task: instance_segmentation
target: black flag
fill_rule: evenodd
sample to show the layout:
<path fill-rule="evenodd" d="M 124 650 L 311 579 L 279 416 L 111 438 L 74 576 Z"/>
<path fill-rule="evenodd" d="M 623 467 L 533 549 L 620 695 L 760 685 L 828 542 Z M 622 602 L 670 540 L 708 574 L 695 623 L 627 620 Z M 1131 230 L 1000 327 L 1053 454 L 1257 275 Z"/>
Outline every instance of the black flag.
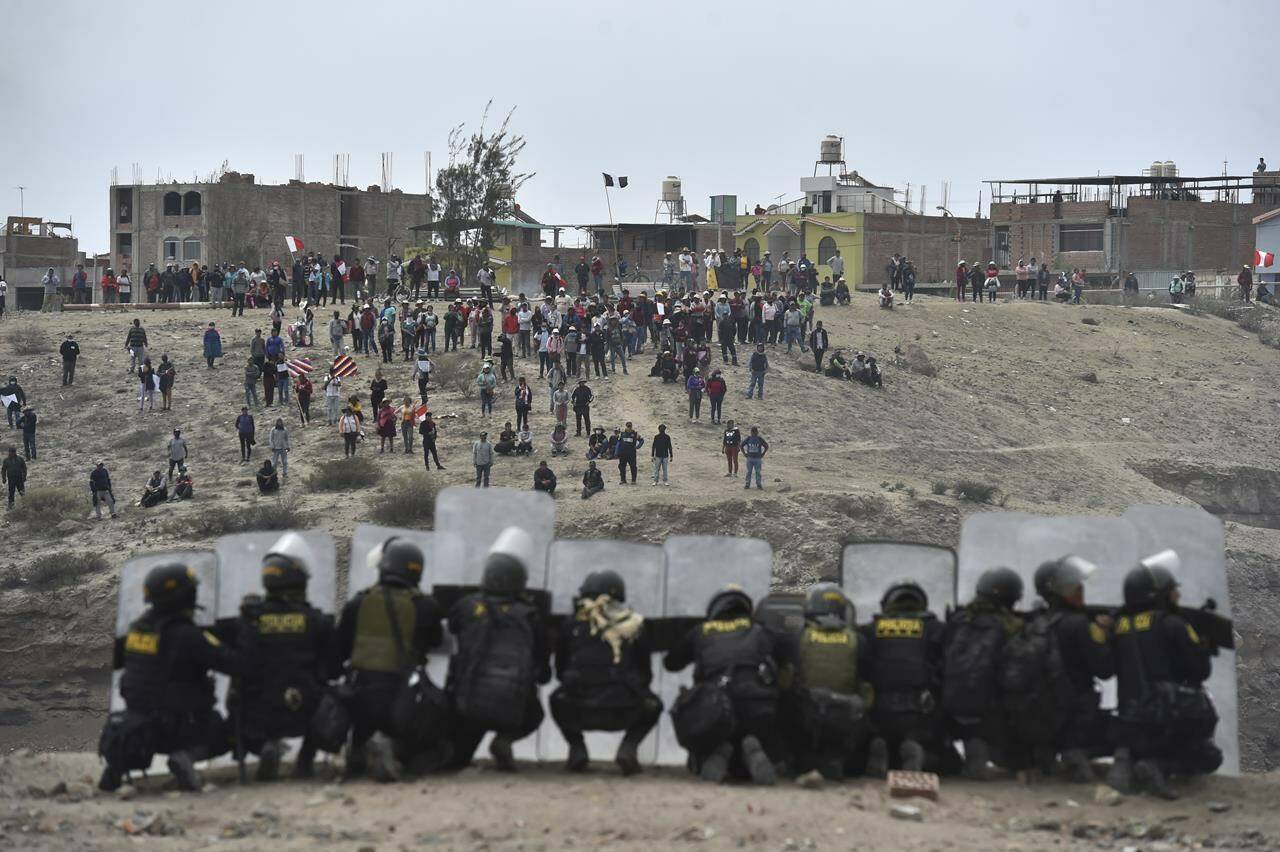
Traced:
<path fill-rule="evenodd" d="M 618 184 L 620 188 L 624 188 L 628 186 L 628 176 L 620 176 L 618 180 Z"/>
<path fill-rule="evenodd" d="M 609 173 L 603 173 L 604 183 L 605 187 L 610 187 L 614 186 L 614 179 Z"/>

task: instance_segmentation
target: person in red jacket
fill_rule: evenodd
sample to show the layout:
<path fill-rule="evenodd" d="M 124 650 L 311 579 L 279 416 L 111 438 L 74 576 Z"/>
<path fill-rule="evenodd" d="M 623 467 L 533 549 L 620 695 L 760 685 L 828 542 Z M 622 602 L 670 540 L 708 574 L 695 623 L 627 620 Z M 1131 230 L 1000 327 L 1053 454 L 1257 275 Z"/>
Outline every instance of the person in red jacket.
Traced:
<path fill-rule="evenodd" d="M 718 424 L 722 422 L 722 403 L 727 390 L 727 383 L 723 377 L 720 369 L 714 369 L 706 383 L 706 391 L 710 404 L 711 419 L 712 423 Z"/>
<path fill-rule="evenodd" d="M 956 297 L 959 302 L 964 302 L 969 278 L 967 263 L 961 260 L 955 270 Z"/>
<path fill-rule="evenodd" d="M 1251 302 L 1252 282 L 1252 274 L 1250 266 L 1244 264 L 1237 278 L 1237 282 L 1240 288 L 1242 300 L 1247 303 Z"/>

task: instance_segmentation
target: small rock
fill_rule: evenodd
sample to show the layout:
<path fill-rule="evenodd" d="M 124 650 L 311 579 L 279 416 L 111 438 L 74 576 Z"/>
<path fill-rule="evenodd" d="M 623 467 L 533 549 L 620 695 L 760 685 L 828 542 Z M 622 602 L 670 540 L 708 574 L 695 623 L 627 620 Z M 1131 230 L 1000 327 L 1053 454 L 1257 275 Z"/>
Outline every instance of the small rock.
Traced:
<path fill-rule="evenodd" d="M 1096 372 L 1090 371 L 1081 374 L 1077 374 L 1076 378 L 1087 383 L 1098 384 L 1098 379 Z"/>
<path fill-rule="evenodd" d="M 115 793 L 116 797 L 121 800 L 126 801 L 133 799 L 137 792 L 134 786 L 126 784 L 118 788 Z"/>
<path fill-rule="evenodd" d="M 1124 799 L 1123 795 L 1114 789 L 1104 785 L 1097 785 L 1094 791 L 1094 802 L 1106 806 L 1118 806 Z"/>
<path fill-rule="evenodd" d="M 1086 317 L 1081 320 L 1082 324 L 1092 326 L 1096 326 L 1100 325 L 1100 321 L 1094 318 L 1090 317 Z"/>
<path fill-rule="evenodd" d="M 796 778 L 796 785 L 804 789 L 819 789 L 823 786 L 824 780 L 821 774 L 816 770 L 812 770 L 803 774 Z"/>
<path fill-rule="evenodd" d="M 52 797 L 53 796 L 62 795 L 67 793 L 67 784 L 63 781 L 59 781 L 45 791 L 45 795 Z"/>
<path fill-rule="evenodd" d="M 1233 808 L 1230 803 L 1216 801 L 1212 802 L 1209 802 L 1207 806 L 1212 813 L 1224 813 L 1229 811 Z"/>
<path fill-rule="evenodd" d="M 923 813 L 920 808 L 908 805 L 895 805 L 890 808 L 890 814 L 893 818 L 906 821 L 910 821 L 923 822 Z"/>

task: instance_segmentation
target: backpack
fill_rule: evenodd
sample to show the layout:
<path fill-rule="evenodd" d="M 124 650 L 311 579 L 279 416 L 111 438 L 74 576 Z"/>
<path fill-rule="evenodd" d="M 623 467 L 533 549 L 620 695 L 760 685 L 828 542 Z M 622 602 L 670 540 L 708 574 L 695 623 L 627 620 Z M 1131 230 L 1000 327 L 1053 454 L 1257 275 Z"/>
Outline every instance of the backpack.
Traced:
<path fill-rule="evenodd" d="M 1007 639 L 1000 662 L 999 685 L 1003 704 L 1011 726 L 1020 740 L 1031 744 L 1051 744 L 1065 721 L 1074 701 L 1074 694 L 1066 674 L 1054 628 L 1061 616 L 1059 612 L 1038 615 L 1024 623 L 1020 631 Z"/>
<path fill-rule="evenodd" d="M 461 638 L 466 649 L 455 686 L 455 699 L 458 713 L 475 727 L 497 730 L 517 729 L 524 721 L 526 705 L 535 686 L 533 651 L 535 630 L 528 617 L 531 608 L 523 602 L 502 603 L 481 597 L 476 603 L 474 616 Z"/>
<path fill-rule="evenodd" d="M 958 718 L 971 718 L 986 715 L 998 693 L 1000 655 L 1005 642 L 1005 631 L 1003 619 L 995 613 L 973 613 L 962 610 L 953 617 L 947 642 L 944 659 L 943 707 L 950 716 Z"/>

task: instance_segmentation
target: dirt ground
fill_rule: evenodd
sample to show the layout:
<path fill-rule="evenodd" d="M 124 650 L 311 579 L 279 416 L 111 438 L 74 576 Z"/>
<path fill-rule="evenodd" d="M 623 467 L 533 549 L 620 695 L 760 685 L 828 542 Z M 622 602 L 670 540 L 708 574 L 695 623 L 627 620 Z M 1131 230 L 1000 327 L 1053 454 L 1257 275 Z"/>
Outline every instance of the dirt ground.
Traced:
<path fill-rule="evenodd" d="M 23 753 L 0 757 L 0 849 L 61 850 L 167 849 L 307 849 L 319 846 L 359 850 L 454 849 L 558 850 L 572 848 L 639 850 L 683 848 L 955 850 L 1132 849 L 1148 852 L 1189 848 L 1280 849 L 1280 815 L 1273 809 L 1280 786 L 1276 773 L 1239 779 L 1207 778 L 1177 802 L 1112 797 L 1107 789 L 1088 785 L 944 782 L 939 801 L 889 799 L 882 782 L 854 781 L 809 790 L 790 783 L 770 790 L 743 785 L 709 786 L 671 769 L 623 780 L 610 765 L 583 776 L 567 776 L 554 769 L 525 767 L 517 777 L 499 775 L 483 765 L 458 774 L 385 786 L 363 781 L 338 784 L 325 768 L 314 782 L 239 786 L 231 770 L 209 775 L 213 787 L 200 794 L 179 794 L 158 783 L 144 783 L 126 799 L 91 792 L 97 765 L 90 756 Z M 919 811 L 905 819 L 891 812 L 901 804 Z"/>
<path fill-rule="evenodd" d="M 716 426 L 689 423 L 682 390 L 649 377 L 650 348 L 627 375 L 591 382 L 598 398 L 592 422 L 612 428 L 630 419 L 647 439 L 666 422 L 676 444 L 671 488 L 652 488 L 643 462 L 638 486 L 618 487 L 615 468 L 606 464 L 607 490 L 588 502 L 577 499 L 586 441 L 575 438 L 573 457 L 552 463 L 560 478 L 558 535 L 660 541 L 672 533 L 752 534 L 772 542 L 778 586 L 797 586 L 835 567 L 841 541 L 856 537 L 901 538 L 955 545 L 964 516 L 994 507 L 958 499 L 953 483 L 966 479 L 995 486 L 1004 508 L 1049 514 L 1117 513 L 1136 502 L 1188 503 L 1183 490 L 1207 505 L 1203 482 L 1275 483 L 1280 451 L 1270 432 L 1280 410 L 1276 352 L 1230 321 L 1168 309 L 1023 303 L 975 304 L 925 297 L 891 312 L 877 309 L 872 295 L 857 294 L 851 307 L 818 309 L 835 347 L 876 355 L 885 370 L 882 392 L 815 375 L 811 356 L 773 347 L 765 401 L 745 401 L 746 368 L 725 368 L 730 387 L 723 416 L 758 427 L 771 444 L 763 490 L 743 491 L 740 479 L 726 479 Z M 0 534 L 8 543 L 0 570 L 0 748 L 92 749 L 104 700 L 117 566 L 132 553 L 211 543 L 187 534 L 189 521 L 217 507 L 270 507 L 252 485 L 252 466 L 240 464 L 233 423 L 243 399 L 241 375 L 253 329 L 268 326 L 263 310 L 233 320 L 227 310 L 190 309 L 176 311 L 7 316 L 0 325 L 0 370 L 18 376 L 40 417 L 40 459 L 30 464 L 29 487 L 63 484 L 83 494 L 82 510 L 23 524 L 0 519 Z M 1228 564 L 1238 630 L 1243 764 L 1256 772 L 1280 767 L 1280 711 L 1273 700 L 1280 683 L 1280 575 L 1275 566 L 1280 533 L 1246 504 L 1278 497 L 1260 485 L 1246 496 L 1227 486 L 1213 496 L 1223 517 L 1262 519 L 1256 527 L 1233 519 L 1227 524 Z M 431 395 L 434 412 L 459 416 L 443 420 L 440 454 L 448 470 L 424 472 L 421 455 L 378 454 L 376 440 L 362 445 L 358 455 L 384 475 L 374 487 L 346 494 L 311 493 L 304 481 L 319 463 L 341 457 L 341 440 L 322 419 L 302 430 L 294 407 L 255 412 L 262 441 L 276 416 L 286 417 L 294 443 L 284 493 L 295 499 L 307 525 L 328 529 L 341 544 L 368 515 L 373 500 L 403 473 L 424 487 L 471 483 L 469 445 L 482 427 L 495 434 L 514 413 L 510 384 L 500 386 L 496 416 L 482 421 L 477 400 L 447 385 Z M 142 317 L 155 359 L 167 352 L 178 368 L 173 412 L 139 412 L 123 338 L 133 316 Z M 163 466 L 171 429 L 181 428 L 190 445 L 196 500 L 148 510 L 131 507 L 150 471 Z M 60 551 L 102 555 L 110 568 L 51 589 L 35 588 L 23 578 L 33 559 Z M 532 418 L 539 453 L 532 459 L 498 459 L 492 484 L 527 489 L 553 423 L 545 401 Z M 122 506 L 119 520 L 93 522 L 86 480 L 95 460 L 107 461 Z M 57 343 L 72 331 L 83 350 L 74 387 L 60 388 Z M 211 319 L 223 330 L 226 356 L 214 371 L 204 367 L 200 334 Z M 17 355 L 14 331 L 31 325 L 49 335 L 46 354 Z M 414 392 L 409 364 L 399 359 L 384 369 L 393 400 Z M 378 358 L 357 356 L 361 373 L 345 388 L 366 390 Z M 535 362 L 516 362 L 543 400 Z M 476 357 L 466 350 L 437 357 L 442 368 Z M 1176 463 L 1178 477 L 1151 476 Z"/>

